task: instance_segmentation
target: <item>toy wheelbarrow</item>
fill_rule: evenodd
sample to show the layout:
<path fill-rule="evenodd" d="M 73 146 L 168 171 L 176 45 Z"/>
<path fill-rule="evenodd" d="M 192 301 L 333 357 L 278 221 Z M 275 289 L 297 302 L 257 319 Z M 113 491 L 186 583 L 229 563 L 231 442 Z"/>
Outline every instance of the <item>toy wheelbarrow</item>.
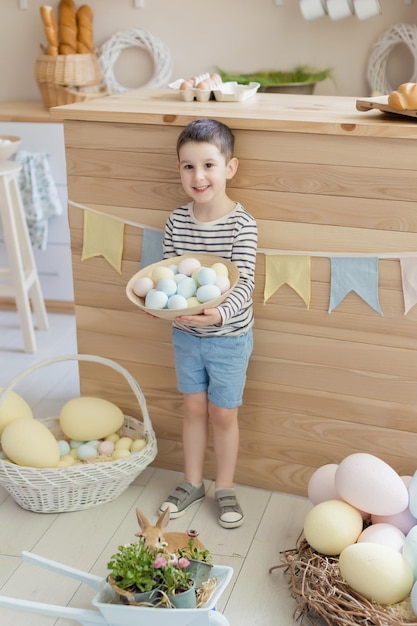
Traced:
<path fill-rule="evenodd" d="M 54 572 L 59 573 L 89 585 L 97 592 L 92 601 L 95 610 L 53 605 L 46 603 L 31 601 L 0 596 L 0 607 L 3 607 L 50 616 L 61 617 L 73 620 L 84 626 L 230 626 L 229 622 L 222 614 L 215 610 L 216 603 L 230 581 L 233 571 L 231 567 L 223 566 L 213 566 L 210 574 L 219 581 L 216 588 L 207 602 L 201 608 L 195 609 L 172 609 L 152 607 L 138 607 L 121 604 L 118 600 L 117 595 L 104 578 L 65 565 L 42 557 L 29 552 L 22 552 L 23 560 L 38 565 Z"/>

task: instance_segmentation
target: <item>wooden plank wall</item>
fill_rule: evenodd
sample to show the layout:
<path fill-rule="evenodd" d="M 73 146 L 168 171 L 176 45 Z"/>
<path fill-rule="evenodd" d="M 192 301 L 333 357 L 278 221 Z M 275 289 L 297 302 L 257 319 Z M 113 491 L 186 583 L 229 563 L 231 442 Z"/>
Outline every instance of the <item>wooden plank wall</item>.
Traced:
<path fill-rule="evenodd" d="M 326 253 L 417 252 L 417 183 L 414 141 L 361 136 L 329 135 L 241 130 L 236 127 L 236 154 L 241 162 L 238 173 L 230 186 L 230 196 L 240 200 L 258 221 L 260 249 L 323 252 L 312 259 L 312 296 L 309 310 L 295 292 L 285 285 L 264 305 L 265 256 L 258 253 L 255 295 L 255 346 L 249 369 L 244 404 L 240 412 L 241 440 L 236 482 L 303 495 L 312 471 L 325 463 L 336 463 L 352 452 L 363 451 L 378 455 L 403 474 L 415 473 L 417 440 L 417 306 L 405 317 L 399 259 L 382 259 L 379 263 L 379 295 L 383 316 L 379 315 L 353 292 L 329 315 L 330 263 Z M 139 267 L 143 231 L 130 223 L 134 222 L 162 228 L 170 211 L 185 200 L 175 165 L 174 147 L 180 127 L 66 121 L 65 130 L 69 199 L 126 221 L 121 276 L 101 257 L 82 262 L 83 211 L 71 208 L 70 216 L 78 341 L 78 351 L 113 358 L 131 371 L 142 387 L 158 440 L 159 451 L 156 466 L 182 470 L 181 427 L 181 399 L 175 388 L 170 322 L 152 319 L 139 312 L 125 297 L 125 284 Z M 137 405 L 118 374 L 93 364 L 81 364 L 82 392 L 113 399 L 127 414 L 137 414 Z M 207 454 L 206 475 L 213 478 L 214 461 L 211 447 Z"/>

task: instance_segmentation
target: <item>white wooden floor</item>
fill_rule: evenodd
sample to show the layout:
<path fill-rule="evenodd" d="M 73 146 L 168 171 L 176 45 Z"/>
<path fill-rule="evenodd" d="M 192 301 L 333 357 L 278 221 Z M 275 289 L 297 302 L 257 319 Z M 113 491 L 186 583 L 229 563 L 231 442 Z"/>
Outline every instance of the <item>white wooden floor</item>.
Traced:
<path fill-rule="evenodd" d="M 158 504 L 181 477 L 176 473 L 149 466 L 122 495 L 113 502 L 81 512 L 54 514 L 37 514 L 21 509 L 0 485 L 0 596 L 34 600 L 64 606 L 90 608 L 94 592 L 89 586 L 21 561 L 20 554 L 24 549 L 86 571 L 105 577 L 107 561 L 120 544 L 132 541 L 137 528 L 135 507 L 140 507 L 151 520 L 155 518 Z M 312 505 L 304 498 L 238 485 L 239 498 L 245 512 L 246 522 L 240 529 L 224 530 L 217 523 L 212 484 L 207 480 L 208 494 L 204 501 L 186 513 L 182 518 L 170 522 L 169 530 L 185 530 L 191 527 L 199 529 L 202 541 L 212 550 L 215 564 L 232 566 L 234 570 L 232 582 L 222 596 L 218 606 L 232 626 L 289 626 L 300 623 L 293 619 L 294 602 L 291 598 L 281 569 L 270 574 L 268 568 L 279 563 L 279 552 L 294 546 L 306 514 Z M 50 327 L 49 331 L 37 331 L 38 350 L 36 354 L 23 353 L 21 336 L 16 313 L 0 310 L 0 387 L 9 383 L 14 375 L 49 357 L 76 353 L 75 322 L 71 315 L 49 314 Z M 65 401 L 79 394 L 74 364 L 67 362 L 41 369 L 29 375 L 16 390 L 30 403 L 35 415 L 54 416 Z M 0 626 L 70 626 L 77 623 L 71 620 L 0 608 Z"/>

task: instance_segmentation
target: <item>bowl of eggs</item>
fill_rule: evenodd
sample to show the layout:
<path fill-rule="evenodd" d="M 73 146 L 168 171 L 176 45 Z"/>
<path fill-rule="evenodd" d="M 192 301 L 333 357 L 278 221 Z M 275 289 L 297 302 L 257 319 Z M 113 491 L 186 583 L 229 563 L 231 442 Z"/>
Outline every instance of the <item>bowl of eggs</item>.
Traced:
<path fill-rule="evenodd" d="M 22 141 L 20 137 L 7 135 L 0 135 L 0 163 L 10 158 L 19 148 Z"/>
<path fill-rule="evenodd" d="M 126 294 L 130 301 L 144 311 L 158 318 L 172 320 L 181 315 L 191 315 L 200 314 L 206 308 L 216 307 L 224 301 L 236 285 L 239 278 L 239 270 L 235 264 L 224 258 L 208 254 L 186 254 L 161 261 L 148 266 L 133 275 L 126 286 Z"/>

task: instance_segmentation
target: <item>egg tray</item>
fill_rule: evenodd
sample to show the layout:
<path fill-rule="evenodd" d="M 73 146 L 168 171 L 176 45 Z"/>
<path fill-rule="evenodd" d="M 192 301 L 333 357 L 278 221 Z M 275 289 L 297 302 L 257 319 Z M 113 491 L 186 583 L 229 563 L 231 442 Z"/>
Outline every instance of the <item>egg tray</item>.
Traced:
<path fill-rule="evenodd" d="M 280 552 L 280 564 L 269 568 L 269 574 L 282 567 L 286 576 L 291 596 L 295 599 L 296 605 L 293 616 L 300 624 L 313 624 L 322 620 L 330 626 L 417 626 L 417 619 L 412 610 L 409 598 L 394 605 L 381 605 L 372 602 L 350 588 L 340 574 L 338 556 L 327 556 L 314 551 L 305 539 L 300 535 L 295 548 Z"/>
<path fill-rule="evenodd" d="M 34 364 L 16 376 L 0 393 L 0 403 L 4 396 L 28 376 L 39 369 L 65 361 L 81 361 L 94 362 L 111 368 L 123 376 L 138 402 L 142 419 L 124 415 L 124 424 L 119 432 L 132 438 L 144 438 L 148 443 L 141 451 L 122 459 L 110 462 L 81 463 L 61 468 L 37 468 L 20 466 L 6 460 L 0 460 L 0 483 L 23 509 L 39 513 L 60 513 L 88 509 L 113 500 L 120 495 L 139 474 L 155 459 L 157 452 L 156 437 L 151 423 L 143 393 L 137 382 L 127 370 L 114 361 L 99 356 L 98 355 L 69 355 L 48 359 Z M 39 420 L 54 432 L 59 428 L 59 418 L 47 418 Z"/>
<path fill-rule="evenodd" d="M 203 309 L 217 307 L 227 298 L 237 284 L 239 277 L 239 271 L 236 265 L 229 260 L 214 255 L 206 254 L 188 254 L 169 258 L 157 263 L 147 266 L 132 276 L 126 287 L 126 295 L 130 301 L 142 310 L 156 317 L 172 321 L 177 317 L 181 315 L 196 315 L 202 313 Z M 183 260 L 188 258 L 194 258 L 199 260 L 202 266 L 210 266 L 216 263 L 223 263 L 228 268 L 230 284 L 230 288 L 220 296 L 214 299 L 196 306 L 183 309 L 151 309 L 145 306 L 145 299 L 136 295 L 133 290 L 133 285 L 138 278 L 151 276 L 153 270 L 157 267 L 170 265 L 174 263 L 177 265 Z"/>
<path fill-rule="evenodd" d="M 240 102 L 248 99 L 254 95 L 260 87 L 260 83 L 254 82 L 243 85 L 234 81 L 222 83 L 218 83 L 213 89 L 206 90 L 198 88 L 192 88 L 181 90 L 180 87 L 184 80 L 179 78 L 177 81 L 169 84 L 170 88 L 177 90 L 182 100 L 187 102 L 191 102 L 196 100 L 200 102 L 207 102 L 211 100 L 226 102 Z"/>

